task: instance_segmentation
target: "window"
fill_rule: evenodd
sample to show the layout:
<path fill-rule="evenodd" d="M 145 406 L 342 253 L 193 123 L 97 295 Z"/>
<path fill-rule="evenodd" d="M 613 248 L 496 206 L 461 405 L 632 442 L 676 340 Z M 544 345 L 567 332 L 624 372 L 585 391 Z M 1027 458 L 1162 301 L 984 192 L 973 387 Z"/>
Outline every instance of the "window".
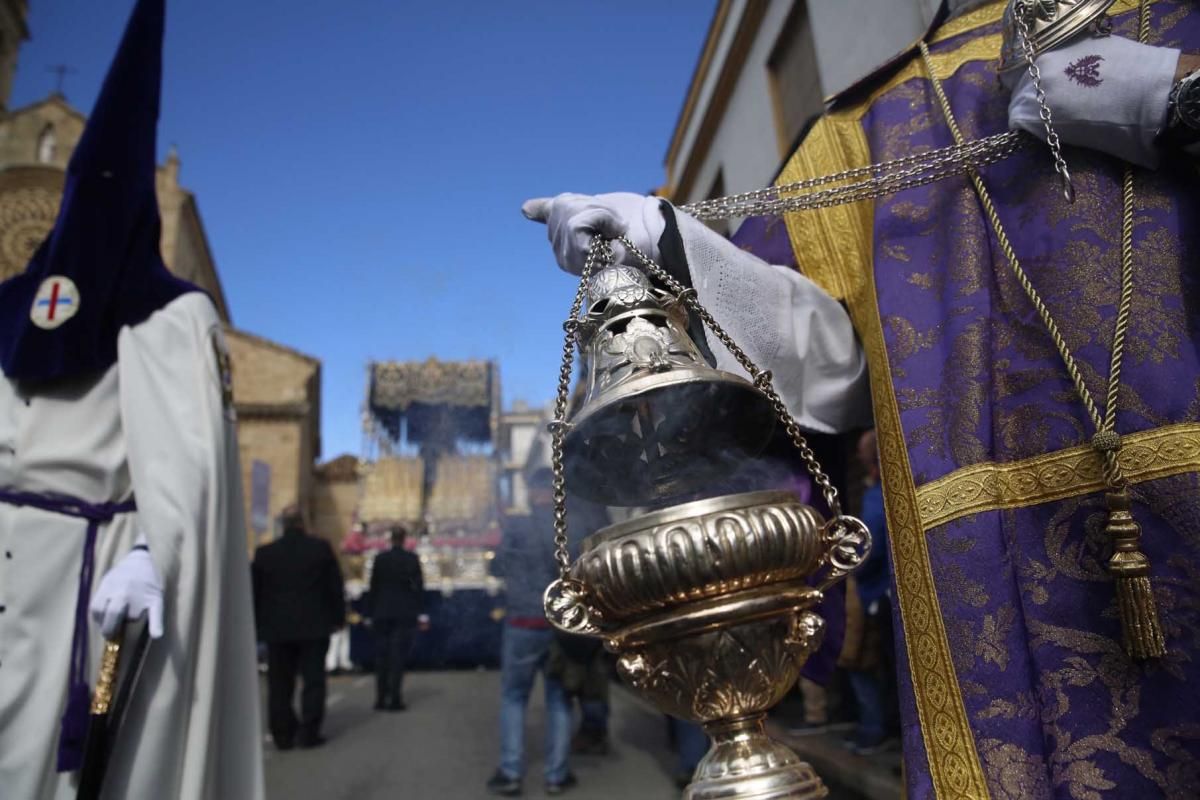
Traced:
<path fill-rule="evenodd" d="M 786 157 L 809 119 L 823 109 L 822 92 L 811 26 L 804 0 L 797 0 L 787 18 L 767 63 L 775 110 L 776 125 L 781 155 Z"/>
<path fill-rule="evenodd" d="M 57 154 L 57 139 L 53 124 L 47 124 L 39 135 L 37 142 L 36 157 L 38 163 L 49 164 L 54 162 Z"/>

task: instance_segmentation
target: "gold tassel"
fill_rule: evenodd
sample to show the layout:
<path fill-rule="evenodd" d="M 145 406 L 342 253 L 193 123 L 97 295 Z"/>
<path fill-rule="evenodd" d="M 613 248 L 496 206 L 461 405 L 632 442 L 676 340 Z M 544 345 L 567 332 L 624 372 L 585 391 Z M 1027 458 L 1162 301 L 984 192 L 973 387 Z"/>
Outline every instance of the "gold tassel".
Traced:
<path fill-rule="evenodd" d="M 1164 637 L 1149 577 L 1150 563 L 1146 555 L 1138 549 L 1141 531 L 1130 511 L 1131 502 L 1126 488 L 1107 492 L 1108 517 L 1105 529 L 1114 542 L 1114 552 L 1106 567 L 1115 580 L 1125 649 L 1130 658 L 1139 660 L 1162 657 L 1166 652 Z"/>

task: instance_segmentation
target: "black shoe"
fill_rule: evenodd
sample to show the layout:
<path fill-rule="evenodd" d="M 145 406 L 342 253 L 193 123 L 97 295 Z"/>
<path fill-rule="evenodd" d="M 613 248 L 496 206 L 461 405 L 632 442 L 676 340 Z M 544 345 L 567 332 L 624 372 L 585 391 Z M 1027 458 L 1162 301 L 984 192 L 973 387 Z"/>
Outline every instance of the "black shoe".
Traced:
<path fill-rule="evenodd" d="M 391 702 L 387 707 L 387 711 L 400 712 L 407 710 L 407 705 L 401 700 Z"/>
<path fill-rule="evenodd" d="M 572 773 L 568 772 L 561 782 L 547 782 L 545 785 L 545 793 L 549 795 L 554 795 L 559 794 L 577 785 L 578 781 Z"/>
<path fill-rule="evenodd" d="M 327 742 L 326 738 L 318 734 L 314 736 L 302 738 L 298 740 L 297 745 L 302 749 L 310 749 L 322 746 Z"/>
<path fill-rule="evenodd" d="M 488 780 L 486 787 L 490 793 L 502 796 L 515 797 L 521 795 L 521 783 L 519 779 L 509 777 L 498 769 L 495 774 Z"/>
<path fill-rule="evenodd" d="M 571 743 L 571 754 L 603 756 L 608 754 L 609 748 L 606 733 L 598 731 L 588 731 L 580 730 Z"/>
<path fill-rule="evenodd" d="M 290 750 L 294 748 L 294 742 L 289 739 L 274 739 L 274 745 L 277 750 L 284 751 Z"/>
<path fill-rule="evenodd" d="M 386 705 L 382 699 L 377 699 L 374 704 L 373 709 L 376 710 L 386 710 Z"/>

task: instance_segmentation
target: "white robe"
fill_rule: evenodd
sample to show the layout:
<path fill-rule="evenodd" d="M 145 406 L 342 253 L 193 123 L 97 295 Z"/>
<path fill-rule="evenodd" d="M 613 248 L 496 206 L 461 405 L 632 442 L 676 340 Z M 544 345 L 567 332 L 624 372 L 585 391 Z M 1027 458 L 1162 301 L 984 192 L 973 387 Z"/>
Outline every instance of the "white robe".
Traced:
<path fill-rule="evenodd" d="M 837 433 L 873 425 L 866 359 L 845 309 L 826 292 L 795 270 L 774 266 L 745 251 L 685 213 L 675 213 L 693 284 L 699 300 L 757 367 L 773 372 L 774 387 L 799 425 L 820 433 Z M 717 337 L 705 331 L 718 368 L 746 376 L 745 370 Z"/>
<path fill-rule="evenodd" d="M 65 493 L 93 503 L 136 499 L 138 509 L 99 527 L 92 591 L 106 571 L 132 547 L 138 530 L 147 536 L 150 553 L 164 583 L 165 636 L 151 643 L 146 665 L 117 740 L 103 797 L 175 800 L 253 800 L 264 797 L 253 625 L 235 429 L 224 400 L 216 348 L 224 349 L 219 319 L 208 296 L 193 291 L 119 334 L 117 364 L 104 373 L 33 392 L 0 376 L 0 487 L 25 491 Z M 71 642 L 86 520 L 0 502 L 0 780 L 0 797 L 15 800 L 66 800 L 75 796 L 75 776 L 55 773 L 56 747 L 68 683 Z M 93 686 L 103 640 L 95 624 L 90 626 L 88 683 Z"/>

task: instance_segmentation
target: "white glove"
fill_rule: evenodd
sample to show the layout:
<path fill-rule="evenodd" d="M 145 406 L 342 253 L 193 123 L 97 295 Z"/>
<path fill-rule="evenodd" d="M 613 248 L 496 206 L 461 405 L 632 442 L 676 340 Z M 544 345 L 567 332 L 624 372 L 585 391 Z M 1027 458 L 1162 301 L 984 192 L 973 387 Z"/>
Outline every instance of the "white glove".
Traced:
<path fill-rule="evenodd" d="M 105 638 L 113 638 L 127 619 L 135 619 L 147 614 L 149 634 L 154 640 L 163 636 L 163 587 L 148 550 L 138 546 L 123 557 L 103 576 L 90 604 L 90 610 L 93 621 L 100 626 Z M 145 542 L 139 539 L 139 546 Z"/>
<path fill-rule="evenodd" d="M 1105 37 L 1084 37 L 1063 47 L 1043 53 L 1036 59 L 1055 129 L 1064 142 L 1097 150 L 1145 167 L 1156 167 L 1160 156 L 1155 140 L 1166 121 L 1167 102 L 1181 51 L 1175 49 L 1146 45 L 1114 35 Z M 1017 81 L 1009 104 L 1009 128 L 1030 132 L 1045 141 L 1046 133 L 1032 81 L 1025 69 L 1004 76 L 1009 83 Z"/>
<path fill-rule="evenodd" d="M 655 262 L 659 261 L 658 242 L 666 228 L 659 199 L 631 193 L 611 193 L 592 196 L 565 192 L 553 198 L 538 198 L 525 201 L 521 212 L 531 220 L 548 223 L 548 236 L 560 267 L 573 274 L 581 274 L 593 235 L 600 234 L 607 237 L 625 236 L 639 249 Z M 613 247 L 616 262 L 638 266 L 618 242 Z"/>

